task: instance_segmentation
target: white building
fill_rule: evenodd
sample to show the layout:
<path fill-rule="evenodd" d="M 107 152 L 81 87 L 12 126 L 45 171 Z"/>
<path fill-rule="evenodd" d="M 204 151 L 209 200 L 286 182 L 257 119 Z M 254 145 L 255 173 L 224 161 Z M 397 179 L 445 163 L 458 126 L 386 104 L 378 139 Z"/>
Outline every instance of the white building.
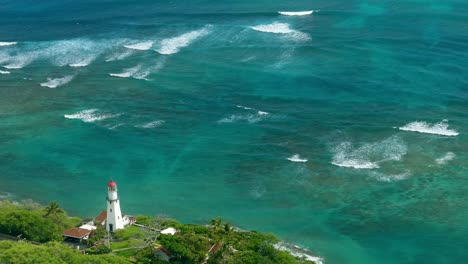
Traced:
<path fill-rule="evenodd" d="M 166 235 L 175 235 L 178 231 L 174 228 L 171 227 L 167 228 L 161 231 L 160 233 Z"/>
<path fill-rule="evenodd" d="M 117 185 L 115 181 L 111 180 L 108 184 L 107 205 L 107 210 L 103 211 L 99 216 L 95 218 L 96 221 L 101 223 L 106 226 L 106 230 L 110 232 L 117 231 L 115 230 L 123 229 L 125 226 L 133 224 L 136 220 L 132 217 L 126 216 L 121 213 L 120 203 L 117 192 Z"/>

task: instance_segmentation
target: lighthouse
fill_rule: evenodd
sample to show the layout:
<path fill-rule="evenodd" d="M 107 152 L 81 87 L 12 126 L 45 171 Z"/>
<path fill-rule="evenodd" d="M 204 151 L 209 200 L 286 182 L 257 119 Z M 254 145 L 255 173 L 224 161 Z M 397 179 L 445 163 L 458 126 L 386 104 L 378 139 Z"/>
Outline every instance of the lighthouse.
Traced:
<path fill-rule="evenodd" d="M 123 229 L 126 224 L 128 224 L 128 218 L 124 219 L 121 212 L 120 203 L 118 197 L 117 189 L 117 185 L 115 181 L 111 180 L 108 184 L 107 207 L 106 229 L 108 232 L 112 232 L 116 230 Z"/>

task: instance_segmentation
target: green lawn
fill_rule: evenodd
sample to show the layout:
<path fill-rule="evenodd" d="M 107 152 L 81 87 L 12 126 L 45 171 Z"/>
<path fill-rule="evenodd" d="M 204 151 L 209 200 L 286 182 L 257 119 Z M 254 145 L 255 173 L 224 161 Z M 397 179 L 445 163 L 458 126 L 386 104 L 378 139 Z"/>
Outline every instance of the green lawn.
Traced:
<path fill-rule="evenodd" d="M 127 248 L 132 247 L 143 246 L 144 244 L 142 240 L 133 239 L 129 239 L 127 240 L 116 242 L 111 242 L 111 249 L 113 250 Z"/>
<path fill-rule="evenodd" d="M 119 240 L 127 240 L 131 238 L 139 239 L 143 239 L 144 237 L 144 231 L 142 228 L 135 226 L 132 225 L 132 226 L 127 227 L 124 229 L 119 230 L 114 233 L 114 236 Z"/>

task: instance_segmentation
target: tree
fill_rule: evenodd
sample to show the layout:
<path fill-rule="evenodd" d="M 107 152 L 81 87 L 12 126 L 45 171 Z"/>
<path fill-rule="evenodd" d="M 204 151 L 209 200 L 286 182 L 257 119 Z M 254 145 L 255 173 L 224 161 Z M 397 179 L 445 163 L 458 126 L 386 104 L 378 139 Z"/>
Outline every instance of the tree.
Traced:
<path fill-rule="evenodd" d="M 222 223 L 222 219 L 219 217 L 215 219 L 213 219 L 210 221 L 210 225 L 212 225 L 215 230 L 217 230 L 221 227 Z"/>
<path fill-rule="evenodd" d="M 224 232 L 225 230 L 226 235 L 229 235 L 231 231 L 232 228 L 230 223 L 225 223 L 224 228 Z"/>
<path fill-rule="evenodd" d="M 64 212 L 64 211 L 59 205 L 57 202 L 52 202 L 44 208 L 45 214 L 44 216 L 46 217 L 50 215 L 54 215 L 54 216 L 65 213 Z"/>

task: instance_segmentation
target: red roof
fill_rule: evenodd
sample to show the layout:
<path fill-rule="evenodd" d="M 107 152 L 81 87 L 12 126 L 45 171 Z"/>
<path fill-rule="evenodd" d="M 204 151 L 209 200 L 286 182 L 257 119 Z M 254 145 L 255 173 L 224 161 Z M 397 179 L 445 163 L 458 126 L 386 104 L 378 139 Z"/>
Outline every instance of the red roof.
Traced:
<path fill-rule="evenodd" d="M 172 256 L 171 252 L 170 252 L 165 248 L 163 246 L 159 246 L 158 248 L 157 246 L 157 250 L 161 251 L 162 252 L 167 256 L 170 257 Z"/>
<path fill-rule="evenodd" d="M 107 218 L 107 210 L 104 210 L 94 219 L 98 222 L 104 222 Z"/>
<path fill-rule="evenodd" d="M 213 254 L 217 252 L 221 247 L 223 245 L 223 241 L 219 241 L 216 245 L 212 247 L 209 253 L 213 253 Z"/>
<path fill-rule="evenodd" d="M 111 180 L 110 181 L 108 184 L 108 187 L 116 187 L 117 185 L 115 181 Z"/>
<path fill-rule="evenodd" d="M 63 233 L 63 236 L 68 237 L 76 238 L 81 239 L 87 235 L 88 235 L 92 232 L 90 230 L 78 228 L 71 228 L 67 230 L 66 229 Z"/>

